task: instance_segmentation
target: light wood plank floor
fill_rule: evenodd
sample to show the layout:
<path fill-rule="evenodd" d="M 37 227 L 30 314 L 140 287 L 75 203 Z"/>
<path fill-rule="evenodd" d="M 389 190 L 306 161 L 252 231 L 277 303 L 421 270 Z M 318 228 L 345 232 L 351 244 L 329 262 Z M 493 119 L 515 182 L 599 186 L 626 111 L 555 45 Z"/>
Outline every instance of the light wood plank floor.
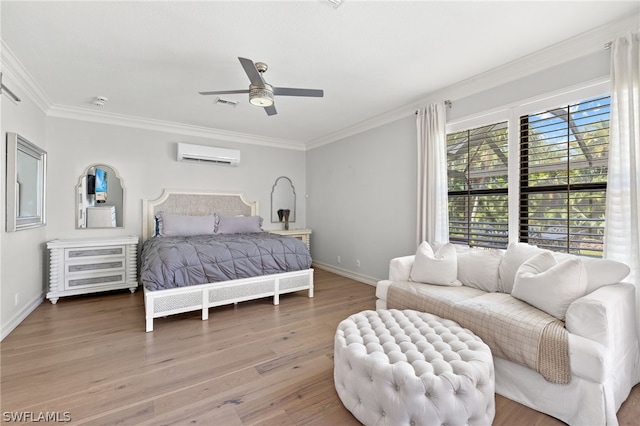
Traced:
<path fill-rule="evenodd" d="M 229 425 L 355 425 L 359 424 L 340 402 L 333 386 L 333 337 L 338 323 L 351 314 L 375 306 L 374 288 L 321 270 L 315 269 L 315 298 L 309 299 L 304 292 L 282 296 L 280 306 L 273 306 L 270 299 L 242 303 L 238 305 L 211 309 L 209 321 L 201 321 L 198 312 L 156 320 L 154 333 L 144 333 L 143 292 L 122 292 L 60 299 L 56 306 L 45 301 L 1 343 L 1 412 L 68 412 L 74 425 L 174 425 L 178 424 Z M 496 425 L 559 425 L 563 423 L 496 395 Z M 635 425 L 640 417 L 640 390 L 637 386 L 618 414 L 622 425 Z"/>

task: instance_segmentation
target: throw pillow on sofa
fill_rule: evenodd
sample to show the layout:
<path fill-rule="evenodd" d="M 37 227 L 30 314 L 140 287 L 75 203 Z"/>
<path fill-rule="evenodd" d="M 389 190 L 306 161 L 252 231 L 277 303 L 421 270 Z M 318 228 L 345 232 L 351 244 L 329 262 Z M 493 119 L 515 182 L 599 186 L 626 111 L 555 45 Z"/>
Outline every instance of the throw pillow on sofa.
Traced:
<path fill-rule="evenodd" d="M 581 257 L 587 272 L 587 286 L 586 295 L 605 285 L 615 284 L 625 279 L 630 272 L 630 268 L 624 263 L 607 259 L 585 257 Z M 555 259 L 559 262 L 569 259 L 576 256 L 566 253 L 553 253 Z"/>
<path fill-rule="evenodd" d="M 458 267 L 457 278 L 463 285 L 485 291 L 490 292 L 495 292 L 499 291 L 499 267 L 503 258 L 503 254 L 499 250 L 485 249 L 469 249 L 464 251 L 457 250 L 457 265 Z"/>
<path fill-rule="evenodd" d="M 429 284 L 449 286 L 461 286 L 461 282 L 457 280 L 457 257 L 455 247 L 449 243 L 442 245 L 435 253 L 429 243 L 425 241 L 418 247 L 410 274 L 411 281 Z"/>
<path fill-rule="evenodd" d="M 510 243 L 507 248 L 502 261 L 499 267 L 500 283 L 500 291 L 507 293 L 512 293 L 516 274 L 520 266 L 528 260 L 541 253 L 547 251 L 526 243 Z"/>
<path fill-rule="evenodd" d="M 585 295 L 587 287 L 587 272 L 581 259 L 574 258 L 558 263 L 550 252 L 546 251 L 533 257 L 521 265 L 516 273 L 512 296 L 524 301 L 537 308 L 563 321 L 568 307 L 573 301 Z"/>

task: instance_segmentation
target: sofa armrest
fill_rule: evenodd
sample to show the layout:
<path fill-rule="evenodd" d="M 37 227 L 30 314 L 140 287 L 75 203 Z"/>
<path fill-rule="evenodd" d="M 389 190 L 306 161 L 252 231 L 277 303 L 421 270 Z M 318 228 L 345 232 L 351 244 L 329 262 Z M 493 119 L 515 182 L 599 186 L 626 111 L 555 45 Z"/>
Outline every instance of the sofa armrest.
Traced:
<path fill-rule="evenodd" d="M 408 256 L 398 257 L 391 259 L 389 267 L 389 280 L 394 281 L 409 281 L 411 269 L 416 255 L 410 255 Z"/>
<path fill-rule="evenodd" d="M 635 288 L 632 284 L 624 283 L 619 283 L 604 286 L 574 301 L 569 307 L 566 314 L 565 327 L 569 332 L 597 342 L 609 348 L 619 350 L 637 341 L 635 330 Z"/>

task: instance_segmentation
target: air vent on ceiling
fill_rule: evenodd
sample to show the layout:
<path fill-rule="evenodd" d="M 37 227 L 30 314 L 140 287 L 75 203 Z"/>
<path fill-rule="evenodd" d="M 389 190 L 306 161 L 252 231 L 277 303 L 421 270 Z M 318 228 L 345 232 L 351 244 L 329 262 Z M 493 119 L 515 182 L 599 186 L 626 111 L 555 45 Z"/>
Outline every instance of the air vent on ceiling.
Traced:
<path fill-rule="evenodd" d="M 336 9 L 340 6 L 341 6 L 344 1 L 345 0 L 322 0 L 324 1 L 327 3 L 328 3 L 335 9 Z"/>
<path fill-rule="evenodd" d="M 214 99 L 214 104 L 220 105 L 233 108 L 237 106 L 238 102 L 239 101 L 234 101 L 223 99 L 219 97 L 216 97 L 215 101 Z"/>

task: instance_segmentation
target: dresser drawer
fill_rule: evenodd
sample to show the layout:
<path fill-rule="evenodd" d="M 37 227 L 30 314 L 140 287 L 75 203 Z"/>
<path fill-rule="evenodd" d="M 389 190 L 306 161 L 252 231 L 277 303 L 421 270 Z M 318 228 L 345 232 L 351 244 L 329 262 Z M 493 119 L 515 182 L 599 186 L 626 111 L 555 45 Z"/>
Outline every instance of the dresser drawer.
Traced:
<path fill-rule="evenodd" d="M 125 245 L 113 245 L 115 246 L 95 247 L 90 247 L 68 248 L 65 249 L 65 261 L 70 261 L 82 259 L 99 258 L 103 258 L 108 256 L 113 257 L 124 257 L 125 253 Z"/>
<path fill-rule="evenodd" d="M 126 265 L 126 261 L 124 257 L 119 258 L 115 258 L 107 260 L 103 259 L 91 261 L 75 262 L 69 262 L 65 263 L 65 275 L 73 275 L 90 273 L 95 272 L 111 272 L 124 270 Z"/>
<path fill-rule="evenodd" d="M 86 289 L 94 287 L 106 286 L 118 284 L 124 284 L 126 279 L 125 270 L 121 271 L 115 271 L 107 273 L 95 274 L 89 274 L 73 276 L 66 276 L 64 280 L 64 286 L 65 290 L 80 289 L 84 288 Z"/>

